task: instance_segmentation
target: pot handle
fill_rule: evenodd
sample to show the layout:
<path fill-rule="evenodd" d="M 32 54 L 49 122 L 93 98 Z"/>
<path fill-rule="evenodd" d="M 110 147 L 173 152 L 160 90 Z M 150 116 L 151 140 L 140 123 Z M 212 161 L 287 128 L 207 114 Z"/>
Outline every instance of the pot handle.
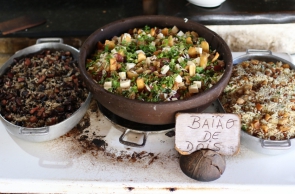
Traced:
<path fill-rule="evenodd" d="M 59 43 L 63 43 L 63 39 L 61 38 L 40 38 L 36 40 L 36 44 L 44 43 L 49 42 Z M 16 54 L 22 50 L 19 50 L 20 51 L 16 51 L 15 54 Z M 21 49 L 23 50 L 25 49 Z"/>
<path fill-rule="evenodd" d="M 291 148 L 291 141 L 289 140 L 276 141 L 270 140 L 261 140 L 261 144 L 262 148 L 271 149 L 286 150 Z"/>
<path fill-rule="evenodd" d="M 30 128 L 20 127 L 19 130 L 19 134 L 22 135 L 47 135 L 49 132 L 49 127 L 47 126 L 48 127 L 36 128 Z"/>
<path fill-rule="evenodd" d="M 120 143 L 121 143 L 128 146 L 135 147 L 143 147 L 145 146 L 148 135 L 148 133 L 147 132 L 143 132 L 143 140 L 142 144 L 138 144 L 133 142 L 125 141 L 124 138 L 128 133 L 132 131 L 133 130 L 127 129 L 126 129 L 120 137 L 119 139 Z"/>
<path fill-rule="evenodd" d="M 49 42 L 59 43 L 63 43 L 63 39 L 61 38 L 40 38 L 36 40 L 36 44 L 44 43 Z"/>
<path fill-rule="evenodd" d="M 246 54 L 257 53 L 265 53 L 271 55 L 272 55 L 272 52 L 270 50 L 266 50 L 252 49 L 247 49 L 246 52 Z"/>

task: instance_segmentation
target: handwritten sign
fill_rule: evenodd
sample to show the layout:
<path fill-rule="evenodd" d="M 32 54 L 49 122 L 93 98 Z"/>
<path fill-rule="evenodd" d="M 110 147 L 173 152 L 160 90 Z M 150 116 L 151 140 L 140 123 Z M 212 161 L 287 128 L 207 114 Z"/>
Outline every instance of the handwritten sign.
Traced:
<path fill-rule="evenodd" d="M 175 136 L 175 148 L 180 154 L 184 155 L 188 155 L 198 150 L 205 149 L 210 149 L 215 151 L 220 154 L 225 155 L 232 155 L 236 154 L 239 150 L 240 142 L 240 133 L 241 127 L 240 118 L 235 114 L 204 113 L 179 113 L 176 115 Z"/>

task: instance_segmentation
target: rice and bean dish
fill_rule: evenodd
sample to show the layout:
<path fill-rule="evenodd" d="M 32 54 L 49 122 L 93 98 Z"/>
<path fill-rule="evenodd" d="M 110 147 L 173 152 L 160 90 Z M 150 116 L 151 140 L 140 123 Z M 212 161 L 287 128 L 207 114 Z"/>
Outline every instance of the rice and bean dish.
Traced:
<path fill-rule="evenodd" d="M 279 61 L 277 62 L 268 62 L 256 60 L 251 60 L 245 61 L 234 66 L 231 79 L 220 97 L 220 100 L 226 112 L 231 113 L 235 113 L 239 115 L 241 119 L 242 130 L 243 130 L 252 135 L 262 139 L 279 140 L 283 140 L 293 138 L 295 137 L 295 71 L 291 68 L 289 64 L 285 64 Z"/>
<path fill-rule="evenodd" d="M 85 101 L 89 93 L 85 86 L 85 85 L 81 78 L 80 72 L 78 68 L 77 63 L 70 51 L 44 49 L 42 51 L 14 59 L 14 61 L 0 77 L 0 113 L 5 119 L 13 124 L 24 127 L 34 128 L 54 125 L 70 117 Z"/>

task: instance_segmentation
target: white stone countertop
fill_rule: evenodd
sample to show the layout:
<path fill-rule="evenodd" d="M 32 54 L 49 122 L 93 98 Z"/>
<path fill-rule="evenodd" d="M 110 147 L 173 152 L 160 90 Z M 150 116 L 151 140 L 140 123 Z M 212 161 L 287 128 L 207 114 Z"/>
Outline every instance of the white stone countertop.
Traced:
<path fill-rule="evenodd" d="M 269 50 L 273 52 L 285 52 L 290 54 L 295 53 L 295 23 L 290 23 L 288 24 L 268 24 L 246 25 L 215 25 L 205 26 L 207 27 L 221 36 L 226 42 L 229 46 L 232 52 L 242 52 L 248 49 L 256 49 Z"/>

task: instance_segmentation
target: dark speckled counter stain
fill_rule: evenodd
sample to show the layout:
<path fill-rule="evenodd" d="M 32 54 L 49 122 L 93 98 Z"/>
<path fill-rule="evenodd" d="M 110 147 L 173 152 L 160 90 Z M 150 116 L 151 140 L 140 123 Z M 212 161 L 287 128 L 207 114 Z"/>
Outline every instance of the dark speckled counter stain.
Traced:
<path fill-rule="evenodd" d="M 174 137 L 175 135 L 175 131 L 173 130 L 174 131 L 170 131 L 165 134 L 166 136 L 170 137 Z"/>
<path fill-rule="evenodd" d="M 174 188 L 168 188 L 169 191 L 172 192 L 176 191 L 178 189 Z"/>
<path fill-rule="evenodd" d="M 95 146 L 100 147 L 104 147 L 106 144 L 107 143 L 103 140 L 99 139 L 93 139 L 92 142 Z"/>
<path fill-rule="evenodd" d="M 95 132 L 90 132 L 89 128 L 91 124 L 90 117 L 97 117 L 97 115 L 104 117 L 100 112 L 99 108 L 95 108 L 97 104 L 96 100 L 92 100 L 89 107 L 87 112 L 78 124 L 69 132 L 63 136 L 58 139 L 62 140 L 67 139 L 67 141 L 71 141 L 73 145 L 72 150 L 68 150 L 72 154 L 83 155 L 89 153 L 96 158 L 99 155 L 101 155 L 107 159 L 113 160 L 119 162 L 140 163 L 151 165 L 159 159 L 158 155 L 151 152 L 142 151 L 140 152 L 130 152 L 128 153 L 124 151 L 118 151 L 118 155 L 113 149 L 108 149 L 109 143 L 105 140 L 106 136 L 102 135 L 99 135 Z"/>
<path fill-rule="evenodd" d="M 136 188 L 132 187 L 127 187 L 127 190 L 130 191 L 134 190 Z"/>

